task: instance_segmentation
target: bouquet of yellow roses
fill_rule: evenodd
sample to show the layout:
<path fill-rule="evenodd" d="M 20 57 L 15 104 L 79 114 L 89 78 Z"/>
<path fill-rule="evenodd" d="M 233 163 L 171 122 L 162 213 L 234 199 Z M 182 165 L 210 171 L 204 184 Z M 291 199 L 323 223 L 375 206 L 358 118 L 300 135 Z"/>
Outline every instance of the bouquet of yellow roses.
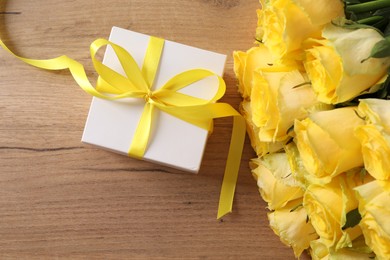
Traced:
<path fill-rule="evenodd" d="M 245 52 L 234 51 L 234 67 L 242 97 L 241 110 L 246 119 L 252 145 L 259 158 L 251 160 L 251 167 L 262 197 L 268 204 L 270 226 L 286 245 L 291 246 L 296 256 L 308 249 L 313 259 L 362 258 L 390 259 L 390 99 L 390 22 L 390 0 L 321 0 L 317 1 L 301 0 L 260 0 L 262 8 L 258 10 L 258 26 L 256 32 L 257 45 Z"/>

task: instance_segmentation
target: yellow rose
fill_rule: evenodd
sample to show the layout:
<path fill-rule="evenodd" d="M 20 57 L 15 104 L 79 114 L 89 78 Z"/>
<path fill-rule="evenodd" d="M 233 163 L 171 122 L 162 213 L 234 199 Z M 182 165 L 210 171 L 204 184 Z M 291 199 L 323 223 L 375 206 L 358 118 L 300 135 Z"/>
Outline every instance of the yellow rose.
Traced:
<path fill-rule="evenodd" d="M 330 250 L 328 246 L 327 245 L 323 243 L 321 239 L 317 239 L 319 240 L 314 240 L 310 242 L 310 254 L 313 260 L 328 260 L 330 252 L 328 251 Z"/>
<path fill-rule="evenodd" d="M 336 251 L 332 248 L 328 248 L 320 239 L 311 241 L 310 246 L 310 253 L 313 260 L 365 260 L 372 259 L 376 256 L 372 252 L 364 250 L 360 250 L 360 248 L 356 248 L 354 244 L 352 248 L 343 248 Z"/>
<path fill-rule="evenodd" d="M 313 88 L 321 102 L 332 104 L 343 102 L 352 99 L 371 87 L 384 81 L 386 77 L 387 72 L 390 62 L 390 58 L 373 58 L 365 59 L 370 56 L 371 50 L 376 43 L 383 40 L 383 36 L 376 30 L 368 28 L 353 30 L 330 24 L 324 28 L 322 35 L 325 40 L 312 40 L 313 47 L 306 50 L 306 57 L 304 65 L 311 81 Z"/>
<path fill-rule="evenodd" d="M 344 226 L 347 222 L 347 213 L 358 208 L 358 203 L 353 188 L 359 185 L 361 185 L 362 181 L 360 174 L 354 173 L 340 175 L 332 179 L 331 183 L 323 184 L 312 184 L 308 186 L 304 195 L 303 204 L 308 214 L 310 221 L 323 243 L 329 248 L 333 248 L 337 250 L 341 248 L 351 246 L 353 240 L 361 235 L 361 231 L 358 225 L 349 228 L 343 229 Z"/>
<path fill-rule="evenodd" d="M 390 180 L 390 139 L 390 135 L 386 134 L 380 127 L 373 125 L 366 125 L 362 126 L 358 126 L 355 132 L 356 137 L 360 140 L 362 147 L 362 151 L 363 155 L 364 165 L 367 171 L 375 178 L 379 180 Z"/>
<path fill-rule="evenodd" d="M 250 104 L 250 102 L 245 100 L 241 103 L 240 110 L 241 114 L 243 115 L 246 121 L 247 125 L 247 130 L 251 143 L 252 146 L 256 153 L 259 157 L 263 156 L 269 153 L 277 152 L 283 148 L 283 143 L 281 142 L 264 142 L 260 141 L 259 134 L 259 127 L 255 126 L 252 120 L 252 112 Z"/>
<path fill-rule="evenodd" d="M 257 31 L 257 38 L 263 41 L 270 50 L 276 59 L 279 59 L 290 53 L 300 50 L 303 41 L 310 37 L 319 38 L 323 25 L 329 22 L 336 17 L 343 16 L 343 3 L 339 0 L 321 0 L 317 1 L 301 0 L 271 0 L 266 3 L 258 13 L 259 24 Z"/>
<path fill-rule="evenodd" d="M 366 243 L 375 253 L 378 259 L 390 259 L 390 221 L 389 223 L 390 215 L 390 181 L 373 181 L 355 188 L 358 194 L 359 204 L 359 211 L 362 217 L 359 225 L 362 229 Z"/>
<path fill-rule="evenodd" d="M 360 101 L 360 103 L 358 107 L 360 116 L 364 117 L 368 124 L 363 126 L 358 127 L 355 131 L 355 134 L 362 144 L 362 149 L 364 164 L 368 172 L 374 177 L 379 180 L 390 180 L 390 124 L 390 100 L 374 99 L 365 99 Z"/>
<path fill-rule="evenodd" d="M 356 107 L 345 107 L 332 110 L 317 112 L 310 114 L 308 118 L 302 121 L 296 120 L 294 128 L 296 135 L 295 141 L 299 151 L 302 162 L 308 173 L 307 179 L 313 181 L 329 182 L 335 176 L 341 173 L 363 165 L 363 160 L 361 152 L 361 146 L 359 141 L 354 135 L 354 129 L 358 126 L 364 124 L 364 120 L 357 116 L 356 111 Z"/>
<path fill-rule="evenodd" d="M 267 155 L 262 158 L 252 160 L 252 173 L 257 182 L 261 196 L 268 204 L 268 208 L 271 210 L 279 209 L 285 206 L 289 202 L 303 197 L 303 191 L 297 184 L 292 176 L 287 157 L 285 153 L 272 153 L 274 154 Z"/>
<path fill-rule="evenodd" d="M 239 91 L 244 98 L 248 98 L 251 94 L 253 74 L 257 68 L 268 67 L 273 64 L 273 60 L 268 50 L 265 46 L 260 44 L 259 46 L 251 48 L 247 52 L 237 51 L 233 52 L 234 64 L 234 71 L 238 80 L 239 86 Z"/>
<path fill-rule="evenodd" d="M 310 184 L 306 178 L 309 175 L 303 164 L 297 147 L 295 143 L 294 142 L 290 142 L 284 146 L 284 149 L 288 159 L 290 166 L 293 178 L 298 182 L 300 187 L 306 189 L 309 184 Z"/>
<path fill-rule="evenodd" d="M 370 124 L 374 124 L 382 127 L 384 131 L 388 134 L 390 134 L 390 101 L 381 99 L 361 99 L 358 107 L 359 113 L 362 117 L 365 117 L 365 120 Z"/>
<path fill-rule="evenodd" d="M 293 248 L 295 256 L 299 257 L 303 251 L 309 247 L 311 241 L 318 237 L 312 225 L 306 221 L 307 217 L 306 210 L 302 207 L 294 208 L 302 202 L 301 200 L 296 200 L 298 201 L 291 202 L 284 208 L 268 213 L 268 217 L 270 225 L 273 230 L 280 238 L 283 243 Z"/>
<path fill-rule="evenodd" d="M 322 0 L 314 2 L 311 0 L 295 0 L 296 4 L 300 6 L 307 14 L 310 20 L 313 25 L 324 25 L 329 23 L 333 20 L 337 18 L 344 17 L 344 5 L 342 1 L 338 0 Z"/>
<path fill-rule="evenodd" d="M 308 110 L 313 109 L 319 105 L 315 95 L 311 87 L 307 85 L 301 85 L 307 82 L 305 76 L 296 69 L 292 70 L 282 67 L 274 66 L 271 71 L 264 69 L 260 69 L 256 71 L 253 77 L 253 85 L 251 95 L 251 108 L 253 112 L 253 122 L 259 129 L 259 136 L 261 141 L 271 142 L 280 141 L 285 141 L 288 137 L 288 130 L 294 125 L 294 119 L 302 119 L 306 118 L 308 114 Z"/>

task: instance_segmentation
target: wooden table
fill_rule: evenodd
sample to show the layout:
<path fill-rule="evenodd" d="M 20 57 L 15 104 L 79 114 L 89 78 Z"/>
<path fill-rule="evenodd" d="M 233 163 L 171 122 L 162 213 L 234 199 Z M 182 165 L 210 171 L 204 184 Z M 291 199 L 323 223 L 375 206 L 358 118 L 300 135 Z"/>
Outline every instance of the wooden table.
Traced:
<path fill-rule="evenodd" d="M 198 175 L 176 173 L 154 164 L 129 158 L 82 144 L 80 140 L 91 99 L 74 82 L 68 71 L 50 72 L 30 67 L 0 49 L 0 259 L 33 259 L 51 258 L 124 259 L 178 258 L 215 259 L 294 259 L 292 250 L 282 244 L 268 225 L 266 205 L 261 199 L 248 166 L 249 160 L 255 156 L 247 139 L 245 146 L 236 193 L 233 213 L 217 222 L 216 213 L 232 124 L 230 119 L 216 119 L 214 131 L 208 142 L 201 170 Z M 89 44 L 98 37 L 108 37 L 111 27 L 117 26 L 229 55 L 224 78 L 227 84 L 227 92 L 223 100 L 237 108 L 241 99 L 237 92 L 231 53 L 235 50 L 245 50 L 252 47 L 257 17 L 255 11 L 259 6 L 258 0 L 126 0 L 82 0 L 62 1 L 58 0 L 10 1 L 0 0 L 0 35 L 9 47 L 22 56 L 33 58 L 50 58 L 65 54 L 85 64 L 90 77 L 95 78 L 89 55 Z"/>

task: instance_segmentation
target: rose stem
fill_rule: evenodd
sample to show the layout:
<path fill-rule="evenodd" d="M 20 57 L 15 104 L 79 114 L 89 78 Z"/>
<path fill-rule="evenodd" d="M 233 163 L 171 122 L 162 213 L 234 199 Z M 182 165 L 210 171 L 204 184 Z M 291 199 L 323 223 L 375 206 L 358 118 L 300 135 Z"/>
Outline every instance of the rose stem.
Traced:
<path fill-rule="evenodd" d="M 356 13 L 366 12 L 368 11 L 375 10 L 387 7 L 390 7 L 390 0 L 375 0 L 377 1 L 372 1 L 358 4 L 350 5 L 349 4 L 346 8 L 347 11 L 350 11 Z"/>

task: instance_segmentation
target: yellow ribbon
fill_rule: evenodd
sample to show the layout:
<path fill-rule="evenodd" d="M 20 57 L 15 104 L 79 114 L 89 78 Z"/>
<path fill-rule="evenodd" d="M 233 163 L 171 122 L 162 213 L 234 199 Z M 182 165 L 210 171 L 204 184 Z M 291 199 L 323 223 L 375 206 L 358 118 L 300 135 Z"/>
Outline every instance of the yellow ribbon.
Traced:
<path fill-rule="evenodd" d="M 221 191 L 217 219 L 232 211 L 233 200 L 238 173 L 245 136 L 245 122 L 242 116 L 227 103 L 214 103 L 224 95 L 226 86 L 222 78 L 211 71 L 200 69 L 196 69 L 185 71 L 173 77 L 160 88 L 154 91 L 151 90 L 155 78 L 164 44 L 164 40 L 156 37 L 151 37 L 149 42 L 142 69 L 138 67 L 132 56 L 123 48 L 104 39 L 97 39 L 91 44 L 90 49 L 92 60 L 99 77 L 96 88 L 92 86 L 87 77 L 82 64 L 66 56 L 61 56 L 53 59 L 43 60 L 28 59 L 15 55 L 0 39 L 0 46 L 19 59 L 33 66 L 49 70 L 56 70 L 69 69 L 76 82 L 86 92 L 96 97 L 109 100 L 115 100 L 125 98 L 141 98 L 145 100 L 145 106 L 128 152 L 130 156 L 142 158 L 147 148 L 151 126 L 153 122 L 153 109 L 157 108 L 165 112 L 208 131 L 212 128 L 212 119 L 224 117 L 234 117 L 233 126 L 229 150 Z M 177 91 L 193 83 L 210 76 L 218 77 L 219 87 L 213 98 L 207 100 L 190 96 Z M 125 72 L 126 76 L 121 75 L 103 64 L 95 58 L 97 51 L 105 45 L 110 45 L 116 54 Z"/>

